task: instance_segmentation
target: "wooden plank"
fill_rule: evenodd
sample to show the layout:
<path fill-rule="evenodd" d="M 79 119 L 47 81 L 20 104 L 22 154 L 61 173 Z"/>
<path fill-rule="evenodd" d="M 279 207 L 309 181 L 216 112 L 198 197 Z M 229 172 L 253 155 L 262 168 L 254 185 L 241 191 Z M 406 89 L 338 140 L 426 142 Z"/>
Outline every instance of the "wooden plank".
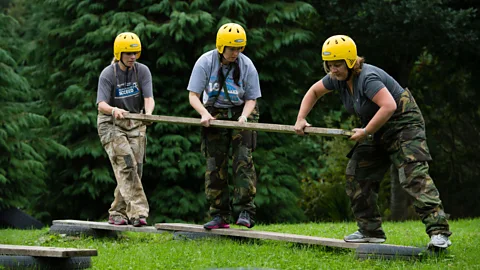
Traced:
<path fill-rule="evenodd" d="M 268 124 L 264 123 L 241 123 L 237 121 L 217 120 L 210 120 L 210 127 L 217 127 L 235 129 L 241 129 L 281 133 L 296 134 L 293 125 Z M 128 119 L 146 121 L 163 123 L 180 124 L 192 125 L 197 126 L 201 126 L 200 119 L 198 118 L 177 117 L 173 116 L 151 115 L 127 113 L 123 115 Z M 327 128 L 311 127 L 305 127 L 305 133 L 326 136 L 331 136 L 350 137 L 354 133 L 348 130 Z"/>
<path fill-rule="evenodd" d="M 0 244 L 0 254 L 5 255 L 31 256 L 44 257 L 55 257 L 62 258 L 83 256 L 81 257 L 92 256 L 97 256 L 97 250 L 93 249 L 84 249 L 66 248 L 50 247 L 36 246 L 32 246 L 10 245 Z"/>
<path fill-rule="evenodd" d="M 51 224 L 60 225 L 71 225 L 87 227 L 92 229 L 96 229 L 116 231 L 131 231 L 135 232 L 158 233 L 162 233 L 162 231 L 158 230 L 153 226 L 149 226 L 135 227 L 131 225 L 113 225 L 106 222 L 83 221 L 81 220 L 54 220 Z"/>
<path fill-rule="evenodd" d="M 240 237 L 258 239 L 277 240 L 297 243 L 335 247 L 341 248 L 356 249 L 361 246 L 366 245 L 372 245 L 369 243 L 359 243 L 345 242 L 344 240 L 311 236 L 275 232 L 257 231 L 249 229 L 235 229 L 231 228 L 227 229 L 220 229 L 208 230 L 204 229 L 202 225 L 173 223 L 158 223 L 154 226 L 160 230 L 180 231 L 204 233 L 209 233 L 215 235 L 219 235 Z M 418 247 L 403 246 L 399 245 L 381 244 L 384 248 L 390 247 L 394 249 L 399 247 L 416 249 Z"/>
<path fill-rule="evenodd" d="M 349 243 L 342 240 L 336 239 L 319 237 L 299 235 L 294 234 L 271 232 L 250 230 L 246 229 L 235 229 L 231 228 L 227 229 L 220 229 L 208 230 L 204 229 L 202 225 L 171 223 L 156 223 L 155 227 L 162 230 L 181 231 L 208 233 L 216 235 L 220 235 L 240 237 L 258 239 L 277 240 L 297 243 L 319 245 L 343 248 L 355 249 L 361 245 L 360 243 Z"/>

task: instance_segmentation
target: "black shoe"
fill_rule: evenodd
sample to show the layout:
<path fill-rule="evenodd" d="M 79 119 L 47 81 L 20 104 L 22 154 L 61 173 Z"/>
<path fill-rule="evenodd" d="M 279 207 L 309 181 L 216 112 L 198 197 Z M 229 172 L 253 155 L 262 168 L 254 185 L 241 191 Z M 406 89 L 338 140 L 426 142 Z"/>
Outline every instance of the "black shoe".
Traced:
<path fill-rule="evenodd" d="M 205 224 L 204 225 L 203 227 L 208 230 L 214 229 L 225 228 L 230 228 L 230 225 L 220 216 L 218 215 L 214 217 L 213 220 Z"/>
<path fill-rule="evenodd" d="M 239 216 L 239 217 L 236 222 L 237 226 L 238 225 L 246 226 L 247 228 L 251 228 L 254 226 L 254 222 L 250 217 L 249 213 L 245 211 L 242 211 Z"/>

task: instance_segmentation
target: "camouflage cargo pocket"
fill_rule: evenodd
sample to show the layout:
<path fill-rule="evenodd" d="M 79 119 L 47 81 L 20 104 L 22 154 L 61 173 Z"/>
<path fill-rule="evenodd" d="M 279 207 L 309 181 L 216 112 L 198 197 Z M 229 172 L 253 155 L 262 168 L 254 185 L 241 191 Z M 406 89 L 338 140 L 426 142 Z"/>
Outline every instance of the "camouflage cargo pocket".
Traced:
<path fill-rule="evenodd" d="M 107 122 L 105 122 L 100 124 L 99 124 L 97 128 L 98 133 L 102 146 L 104 146 L 109 143 L 112 142 L 113 138 L 113 125 Z"/>
<path fill-rule="evenodd" d="M 420 161 L 429 161 L 432 159 L 430 155 L 428 147 L 426 142 L 426 138 L 425 131 L 421 129 L 407 129 L 401 131 L 400 136 L 400 148 L 398 159 L 407 163 L 411 162 Z"/>

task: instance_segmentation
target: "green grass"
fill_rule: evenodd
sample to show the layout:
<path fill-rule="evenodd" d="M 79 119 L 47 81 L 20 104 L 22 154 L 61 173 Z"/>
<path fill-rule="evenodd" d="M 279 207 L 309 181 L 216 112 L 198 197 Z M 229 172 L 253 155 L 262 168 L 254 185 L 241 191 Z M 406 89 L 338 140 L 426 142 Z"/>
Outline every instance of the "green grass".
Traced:
<path fill-rule="evenodd" d="M 174 240 L 171 233 L 155 234 L 127 232 L 122 233 L 120 238 L 67 237 L 48 233 L 48 228 L 40 230 L 20 230 L 6 229 L 0 230 L 0 243 L 4 244 L 49 246 L 79 248 L 90 248 L 98 250 L 98 256 L 92 258 L 92 269 L 200 269 L 233 268 L 296 269 L 455 269 L 480 269 L 480 246 L 477 242 L 480 238 L 480 218 L 449 221 L 453 234 L 451 238 L 453 243 L 448 252 L 437 257 L 413 261 L 397 260 L 359 260 L 355 258 L 355 251 L 348 249 L 339 249 L 320 246 L 310 246 L 270 240 L 235 240 L 227 238 L 206 238 L 194 240 Z M 252 230 L 280 232 L 341 239 L 345 235 L 356 230 L 356 223 L 309 223 L 307 224 L 292 224 L 258 225 Z M 384 228 L 388 237 L 386 243 L 391 244 L 417 246 L 425 246 L 429 240 L 420 221 L 398 222 L 384 222 Z"/>

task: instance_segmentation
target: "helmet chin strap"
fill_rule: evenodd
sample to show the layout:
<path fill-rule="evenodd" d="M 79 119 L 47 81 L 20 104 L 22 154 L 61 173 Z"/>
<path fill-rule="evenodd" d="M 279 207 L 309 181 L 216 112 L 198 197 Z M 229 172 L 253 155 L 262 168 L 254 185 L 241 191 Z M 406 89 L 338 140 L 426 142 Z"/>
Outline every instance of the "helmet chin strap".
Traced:
<path fill-rule="evenodd" d="M 226 60 L 224 61 L 228 62 L 228 64 L 229 64 L 228 60 L 225 58 L 223 53 L 220 53 L 220 60 L 221 64 L 223 64 L 223 60 Z"/>
<path fill-rule="evenodd" d="M 120 62 L 126 67 L 127 71 L 130 67 L 125 64 L 122 59 L 121 57 Z"/>
<path fill-rule="evenodd" d="M 352 69 L 348 68 L 348 74 L 346 79 L 342 81 L 348 82 L 352 75 L 353 74 Z"/>

